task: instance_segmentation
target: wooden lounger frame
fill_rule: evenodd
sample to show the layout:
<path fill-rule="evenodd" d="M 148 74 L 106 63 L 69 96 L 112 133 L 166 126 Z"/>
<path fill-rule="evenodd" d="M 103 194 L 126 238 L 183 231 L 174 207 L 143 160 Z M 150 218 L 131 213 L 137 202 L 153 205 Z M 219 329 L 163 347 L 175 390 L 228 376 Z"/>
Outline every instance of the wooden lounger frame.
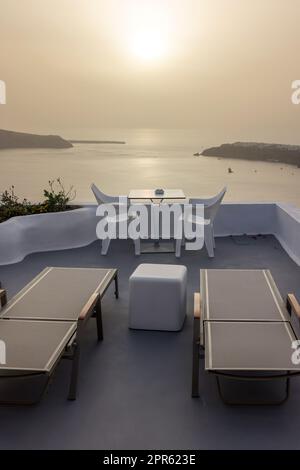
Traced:
<path fill-rule="evenodd" d="M 45 385 L 41 391 L 39 398 L 33 402 L 29 402 L 23 403 L 18 400 L 18 403 L 5 401 L 5 404 L 35 404 L 43 395 L 46 391 L 56 368 L 61 359 L 67 359 L 72 361 L 72 365 L 69 388 L 68 397 L 69 400 L 76 400 L 78 380 L 80 353 L 80 348 L 85 326 L 91 317 L 96 317 L 97 335 L 98 342 L 103 340 L 103 334 L 102 315 L 101 300 L 103 297 L 110 284 L 114 281 L 115 287 L 114 294 L 117 300 L 119 298 L 118 277 L 118 269 L 111 269 L 112 275 L 109 282 L 108 281 L 101 292 L 93 293 L 80 312 L 77 322 L 77 327 L 75 332 L 66 345 L 62 354 L 57 357 L 51 371 L 48 375 Z M 41 377 L 46 375 L 46 372 L 36 372 L 38 373 L 26 374 L 20 374 L 12 376 L 0 376 L 0 380 L 15 379 L 19 379 L 33 377 Z M 0 303 L 1 309 L 4 308 L 7 303 L 7 294 L 5 289 L 2 288 L 0 283 Z"/>
<path fill-rule="evenodd" d="M 2 309 L 6 304 L 7 302 L 7 294 L 5 289 L 0 288 L 0 305 Z"/>
<path fill-rule="evenodd" d="M 300 375 L 300 371 L 293 372 L 289 371 L 279 374 L 272 374 L 265 376 L 255 375 L 247 376 L 236 373 L 230 373 L 218 371 L 209 371 L 209 373 L 214 374 L 216 377 L 218 392 L 224 403 L 231 405 L 279 405 L 284 403 L 289 397 L 290 385 L 290 378 Z M 220 380 L 222 378 L 244 381 L 266 381 L 280 379 L 285 379 L 285 395 L 280 401 L 247 403 L 243 402 L 228 401 L 223 395 Z M 192 398 L 199 398 L 199 360 L 202 354 L 203 357 L 204 346 L 201 337 L 202 312 L 201 311 L 201 298 L 200 293 L 194 293 L 194 309 L 193 332 L 193 351 L 192 374 Z M 287 297 L 286 303 L 287 311 L 291 317 L 293 312 L 300 322 L 300 305 L 294 294 L 288 294 Z"/>

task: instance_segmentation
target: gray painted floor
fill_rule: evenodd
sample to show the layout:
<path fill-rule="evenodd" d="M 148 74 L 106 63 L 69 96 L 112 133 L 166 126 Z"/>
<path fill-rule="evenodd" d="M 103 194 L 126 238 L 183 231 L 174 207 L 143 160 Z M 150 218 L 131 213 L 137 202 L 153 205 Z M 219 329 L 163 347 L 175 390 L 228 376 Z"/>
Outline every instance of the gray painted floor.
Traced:
<path fill-rule="evenodd" d="M 41 403 L 32 407 L 0 407 L 0 448 L 17 449 L 47 448 L 120 449 L 218 449 L 261 448 L 273 449 L 300 448 L 299 434 L 300 418 L 300 378 L 292 380 L 290 400 L 281 407 L 229 407 L 223 404 L 218 395 L 215 380 L 201 370 L 200 379 L 201 398 L 197 401 L 190 396 L 191 375 L 192 313 L 193 292 L 199 289 L 199 269 L 204 267 L 211 268 L 269 268 L 283 296 L 289 291 L 294 291 L 300 299 L 300 268 L 293 263 L 273 237 L 246 238 L 217 238 L 216 256 L 213 260 L 209 259 L 204 251 L 184 253 L 179 263 L 188 266 L 188 316 L 183 331 L 178 333 L 145 332 L 129 331 L 127 327 L 128 277 L 140 262 L 148 262 L 178 264 L 173 254 L 142 255 L 139 259 L 134 256 L 132 246 L 126 241 L 113 243 L 107 257 L 101 257 L 98 243 L 79 249 L 30 255 L 21 263 L 0 268 L 0 278 L 10 297 L 46 266 L 85 266 L 118 267 L 120 278 L 120 299 L 115 301 L 112 288 L 106 293 L 103 305 L 104 342 L 97 345 L 95 326 L 92 320 L 87 327 L 81 360 L 79 394 L 76 402 L 68 402 L 66 398 L 69 377 L 70 363 L 64 360 L 59 367 L 53 382 Z M 281 384 L 273 384 L 270 392 L 279 393 Z M 234 383 L 228 390 L 233 394 L 235 390 Z"/>

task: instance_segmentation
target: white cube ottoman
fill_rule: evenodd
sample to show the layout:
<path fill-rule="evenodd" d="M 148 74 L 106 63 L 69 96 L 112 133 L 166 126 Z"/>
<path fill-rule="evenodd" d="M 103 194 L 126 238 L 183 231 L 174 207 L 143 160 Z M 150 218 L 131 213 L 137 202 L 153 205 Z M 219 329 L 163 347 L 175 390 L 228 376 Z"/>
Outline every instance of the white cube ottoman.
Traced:
<path fill-rule="evenodd" d="M 182 329 L 186 314 L 187 304 L 187 269 L 185 266 L 160 264 L 140 264 L 129 279 L 129 328 L 134 329 L 170 331 L 178 331 Z"/>

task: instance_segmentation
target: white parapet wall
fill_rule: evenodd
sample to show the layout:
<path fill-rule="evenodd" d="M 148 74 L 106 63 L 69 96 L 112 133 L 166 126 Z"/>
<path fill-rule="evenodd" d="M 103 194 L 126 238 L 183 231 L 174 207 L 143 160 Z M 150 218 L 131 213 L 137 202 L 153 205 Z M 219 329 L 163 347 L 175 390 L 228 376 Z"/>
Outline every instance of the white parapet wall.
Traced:
<path fill-rule="evenodd" d="M 273 234 L 275 233 L 276 225 L 276 203 L 224 203 L 221 206 L 214 224 L 215 232 L 216 236 L 244 235 Z"/>
<path fill-rule="evenodd" d="M 289 204 L 276 204 L 276 218 L 275 229 L 274 234 L 282 246 L 292 259 L 300 266 L 300 209 L 296 207 Z"/>
<path fill-rule="evenodd" d="M 23 260 L 25 256 L 32 253 L 82 247 L 87 245 L 96 240 L 96 206 L 92 207 L 85 207 L 71 211 L 14 217 L 0 224 L 0 265 L 12 264 Z"/>
<path fill-rule="evenodd" d="M 76 248 L 86 246 L 96 240 L 96 227 L 98 220 L 96 216 L 96 205 L 86 204 L 82 208 L 64 212 L 15 217 L 0 224 L 0 265 L 6 265 L 22 261 L 30 253 Z M 271 203 L 223 203 L 221 207 L 215 222 L 215 236 L 271 234 L 275 236 L 292 259 L 300 266 L 300 209 L 287 204 Z"/>
<path fill-rule="evenodd" d="M 300 209 L 290 204 L 278 203 L 224 203 L 221 207 L 216 220 L 215 227 L 215 232 L 216 236 L 245 235 L 252 235 L 267 234 L 274 235 L 291 258 L 300 266 Z"/>

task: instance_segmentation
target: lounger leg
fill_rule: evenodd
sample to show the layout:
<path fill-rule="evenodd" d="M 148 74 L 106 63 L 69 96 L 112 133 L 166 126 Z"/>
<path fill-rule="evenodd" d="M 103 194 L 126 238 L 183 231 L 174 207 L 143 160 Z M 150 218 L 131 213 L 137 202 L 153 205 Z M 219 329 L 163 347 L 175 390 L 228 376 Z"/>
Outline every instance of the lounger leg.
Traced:
<path fill-rule="evenodd" d="M 77 390 L 77 383 L 79 366 L 80 352 L 80 347 L 78 343 L 73 344 L 74 350 L 72 362 L 72 367 L 70 384 L 69 391 L 68 400 L 76 400 Z"/>
<path fill-rule="evenodd" d="M 193 358 L 192 387 L 192 397 L 195 398 L 199 398 L 199 354 L 198 345 L 194 345 L 193 352 Z"/>
<path fill-rule="evenodd" d="M 200 320 L 198 319 L 194 319 L 194 323 L 193 344 L 193 353 L 192 376 L 192 397 L 194 398 L 198 398 L 199 396 L 199 349 L 200 327 Z"/>
<path fill-rule="evenodd" d="M 99 301 L 97 303 L 95 310 L 96 310 L 96 314 L 97 330 L 98 341 L 102 341 L 103 339 L 103 332 L 102 317 L 101 300 L 99 297 Z"/>
<path fill-rule="evenodd" d="M 289 373 L 287 373 L 287 377 L 285 380 L 285 393 L 284 397 L 280 400 L 273 401 L 253 402 L 239 402 L 233 401 L 226 399 L 222 391 L 222 388 L 220 379 L 217 375 L 216 377 L 217 385 L 219 394 L 224 404 L 234 406 L 276 406 L 281 405 L 286 402 L 289 397 L 290 385 L 290 380 Z"/>
<path fill-rule="evenodd" d="M 290 386 L 290 378 L 289 376 L 286 380 L 286 393 L 285 398 L 283 402 L 284 402 L 289 398 Z"/>
<path fill-rule="evenodd" d="M 115 296 L 117 300 L 119 297 L 118 281 L 118 275 L 116 272 L 115 279 Z"/>
<path fill-rule="evenodd" d="M 1 289 L 1 284 L 0 287 L 0 311 L 2 307 L 3 309 L 4 307 L 7 303 L 7 295 L 5 290 L 3 289 Z"/>

